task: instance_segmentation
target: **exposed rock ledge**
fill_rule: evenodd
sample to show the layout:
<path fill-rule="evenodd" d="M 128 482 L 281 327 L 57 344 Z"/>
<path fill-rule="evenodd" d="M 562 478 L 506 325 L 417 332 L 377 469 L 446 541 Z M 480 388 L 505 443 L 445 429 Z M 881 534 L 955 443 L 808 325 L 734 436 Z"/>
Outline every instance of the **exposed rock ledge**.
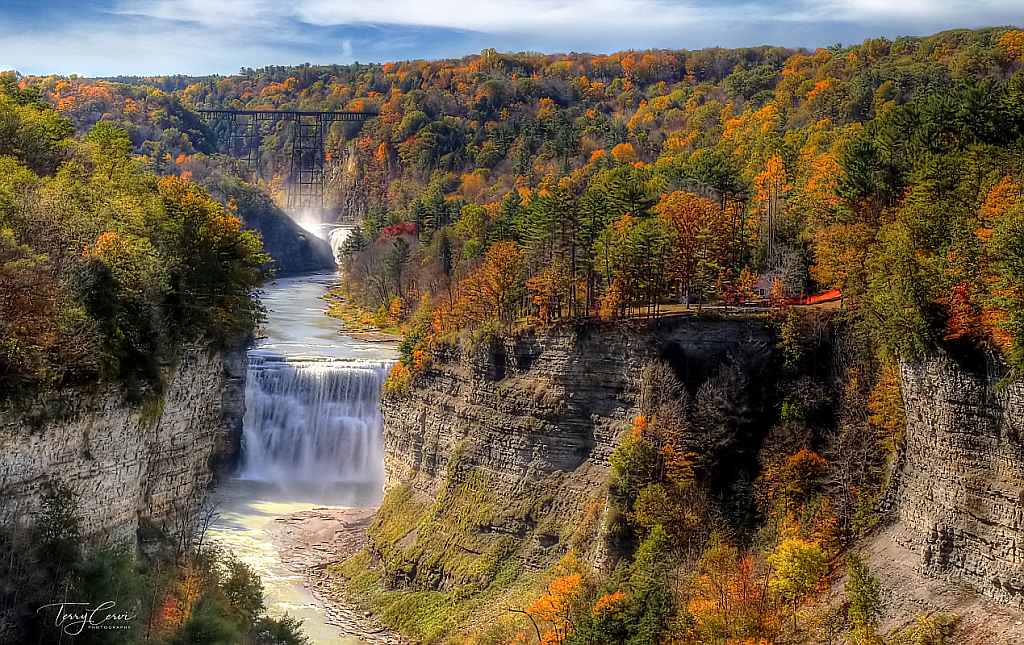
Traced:
<path fill-rule="evenodd" d="M 4 456 L 0 468 L 0 523 L 28 522 L 47 486 L 59 483 L 69 487 L 79 495 L 79 515 L 84 535 L 91 540 L 134 538 L 141 521 L 174 530 L 201 506 L 218 468 L 228 468 L 237 454 L 243 412 L 246 358 L 244 345 L 225 352 L 194 346 L 186 347 L 179 362 L 167 373 L 164 397 L 146 404 L 130 402 L 122 389 L 113 385 L 60 391 L 43 395 L 26 411 L 0 410 L 0 447 Z"/>
<path fill-rule="evenodd" d="M 1002 388 L 998 385 L 1008 370 L 993 358 L 974 366 L 958 365 L 944 355 L 900 366 L 907 414 L 907 434 L 900 467 L 890 491 L 899 523 L 890 530 L 894 541 L 914 555 L 916 570 L 931 578 L 955 584 L 966 584 L 993 600 L 1019 609 L 1024 608 L 1024 383 L 1016 382 Z"/>
<path fill-rule="evenodd" d="M 417 560 L 438 545 L 417 544 L 426 538 L 416 529 L 420 517 L 434 520 L 444 512 L 431 510 L 439 500 L 471 495 L 481 516 L 474 519 L 478 526 L 461 541 L 453 542 L 473 558 L 499 552 L 511 538 L 524 569 L 538 568 L 558 560 L 566 552 L 572 535 L 583 524 L 597 531 L 602 522 L 587 520 L 591 511 L 600 512 L 602 489 L 618 437 L 636 414 L 636 385 L 645 363 L 656 358 L 667 360 L 685 383 L 697 385 L 716 372 L 721 364 L 747 361 L 750 355 L 770 355 L 775 339 L 765 323 L 754 319 L 697 320 L 677 318 L 649 322 L 560 328 L 544 334 L 523 336 L 465 350 L 458 347 L 437 354 L 433 363 L 407 397 L 385 398 L 382 405 L 388 495 L 395 513 L 409 519 L 403 523 L 408 532 L 394 548 Z M 428 583 L 447 590 L 454 581 L 436 562 L 420 562 L 415 568 L 415 576 L 432 577 Z M 592 556 L 603 563 L 605 555 L 600 548 Z M 396 529 L 402 518 L 391 517 Z"/>

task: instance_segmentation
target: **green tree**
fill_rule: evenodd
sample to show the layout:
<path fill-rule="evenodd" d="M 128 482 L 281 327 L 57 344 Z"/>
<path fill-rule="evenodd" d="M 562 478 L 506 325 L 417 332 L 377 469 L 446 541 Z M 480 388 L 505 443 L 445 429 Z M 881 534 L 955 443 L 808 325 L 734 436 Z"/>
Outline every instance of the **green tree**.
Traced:
<path fill-rule="evenodd" d="M 849 597 L 848 619 L 853 629 L 851 636 L 858 645 L 866 645 L 882 642 L 876 633 L 879 618 L 882 613 L 882 604 L 880 595 L 881 587 L 880 583 L 870 572 L 863 560 L 852 551 L 847 554 L 846 560 L 849 577 L 845 586 L 845 590 Z"/>
<path fill-rule="evenodd" d="M 265 608 L 263 601 L 263 588 L 261 578 L 250 566 L 231 554 L 222 564 L 224 571 L 220 587 L 227 598 L 230 608 L 229 612 L 242 625 L 246 628 L 252 627 Z"/>

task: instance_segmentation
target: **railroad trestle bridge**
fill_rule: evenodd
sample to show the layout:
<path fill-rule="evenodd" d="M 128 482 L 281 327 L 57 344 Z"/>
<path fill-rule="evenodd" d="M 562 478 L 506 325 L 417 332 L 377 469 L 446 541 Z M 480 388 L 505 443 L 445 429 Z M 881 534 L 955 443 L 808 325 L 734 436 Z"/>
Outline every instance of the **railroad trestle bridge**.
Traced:
<path fill-rule="evenodd" d="M 289 177 L 286 185 L 288 207 L 295 209 L 310 208 L 323 209 L 325 185 L 329 179 L 326 172 L 328 167 L 324 142 L 326 133 L 333 122 L 359 122 L 377 116 L 377 112 L 351 111 L 319 112 L 315 111 L 197 109 L 202 119 L 209 123 L 223 152 L 241 161 L 254 179 L 258 178 L 263 135 L 261 126 L 267 122 L 290 121 L 294 123 L 293 138 L 289 166 Z"/>

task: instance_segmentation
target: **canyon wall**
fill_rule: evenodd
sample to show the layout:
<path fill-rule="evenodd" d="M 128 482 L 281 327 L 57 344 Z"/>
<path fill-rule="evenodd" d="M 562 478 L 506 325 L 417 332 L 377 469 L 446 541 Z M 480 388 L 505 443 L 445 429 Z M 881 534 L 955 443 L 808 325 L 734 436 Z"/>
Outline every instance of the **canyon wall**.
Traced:
<path fill-rule="evenodd" d="M 134 537 L 141 522 L 173 530 L 198 510 L 218 469 L 229 469 L 238 452 L 244 403 L 246 356 L 242 346 L 226 351 L 212 351 L 199 346 L 186 347 L 178 363 L 165 374 L 166 386 L 163 395 L 141 403 L 131 401 L 119 385 L 72 389 L 47 393 L 21 409 L 0 411 L 0 523 L 29 522 L 43 492 L 52 485 L 66 486 L 78 494 L 78 513 L 84 535 L 94 541 Z"/>
<path fill-rule="evenodd" d="M 677 318 L 645 323 L 560 328 L 545 334 L 495 341 L 469 349 L 454 347 L 437 353 L 431 366 L 406 396 L 384 398 L 383 406 L 387 485 L 391 490 L 379 517 L 374 540 L 393 562 L 407 561 L 410 577 L 438 576 L 441 588 L 451 582 L 452 568 L 426 573 L 425 556 L 437 547 L 425 533 L 454 532 L 462 554 L 477 555 L 487 562 L 507 556 L 510 549 L 519 549 L 515 558 L 530 565 L 549 564 L 568 549 L 573 535 L 588 523 L 600 526 L 602 487 L 609 473 L 609 459 L 619 436 L 636 415 L 637 382 L 645 363 L 655 358 L 667 361 L 685 384 L 697 385 L 724 364 L 771 355 L 775 339 L 763 320 L 701 320 Z M 417 524 L 421 516 L 434 524 L 428 528 Z M 519 546 L 510 546 L 506 537 L 512 537 Z"/>
<path fill-rule="evenodd" d="M 946 355 L 936 355 L 920 361 L 902 363 L 901 372 L 907 415 L 906 441 L 890 493 L 898 523 L 892 530 L 895 541 L 914 554 L 916 569 L 928 577 L 952 583 L 965 583 L 996 601 L 1024 609 L 1024 383 L 1000 384 L 1009 371 L 996 358 L 959 365 Z"/>
<path fill-rule="evenodd" d="M 757 374 L 733 390 L 749 392 L 746 431 L 733 438 L 720 472 L 741 472 L 743 462 L 757 469 L 756 451 L 781 438 L 765 434 L 777 420 L 785 380 L 821 376 L 782 374 L 776 337 L 763 321 L 672 319 L 649 324 L 563 328 L 547 333 L 441 351 L 408 394 L 383 400 L 388 495 L 371 531 L 371 550 L 383 563 L 385 588 L 453 591 L 462 585 L 501 579 L 502 559 L 514 561 L 518 571 L 541 570 L 574 548 L 596 567 L 609 555 L 598 538 L 607 517 L 606 489 L 610 455 L 637 412 L 637 384 L 644 364 L 653 358 L 667 361 L 693 395 L 695 388 L 724 368 Z M 897 624 L 918 612 L 962 610 L 965 599 L 987 597 L 1005 606 L 1024 607 L 1024 384 L 1000 384 L 1008 371 L 995 357 L 961 364 L 944 354 L 900 365 L 908 426 L 882 506 L 891 511 L 885 524 L 862 548 L 885 551 L 870 564 L 884 580 L 922 591 L 900 606 Z M 995 609 L 978 609 L 978 625 L 991 624 Z M 835 359 L 827 348 L 817 359 L 827 364 Z M 749 412 L 758 405 L 769 413 Z"/>

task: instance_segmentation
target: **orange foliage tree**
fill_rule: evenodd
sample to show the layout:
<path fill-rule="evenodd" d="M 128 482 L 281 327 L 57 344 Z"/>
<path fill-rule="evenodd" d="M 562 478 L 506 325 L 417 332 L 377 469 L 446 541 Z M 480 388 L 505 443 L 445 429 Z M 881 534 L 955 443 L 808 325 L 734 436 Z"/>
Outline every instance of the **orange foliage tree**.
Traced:
<path fill-rule="evenodd" d="M 818 489 L 828 471 L 827 461 L 814 452 L 805 448 L 779 462 L 770 464 L 766 467 L 755 484 L 755 499 L 764 516 L 796 516 L 803 512 L 805 505 L 814 491 Z"/>
<path fill-rule="evenodd" d="M 580 614 L 584 610 L 581 604 L 581 596 L 583 589 L 583 579 L 580 573 L 571 572 L 578 564 L 571 556 L 567 556 L 560 565 L 559 570 L 565 573 L 557 577 L 549 584 L 546 593 L 524 611 L 537 628 L 536 619 L 549 623 L 550 629 L 542 634 L 537 630 L 541 645 L 560 645 L 566 641 L 577 626 Z"/>
<path fill-rule="evenodd" d="M 731 222 L 728 214 L 712 201 L 681 191 L 677 191 L 663 197 L 655 209 L 669 224 L 674 234 L 671 259 L 672 276 L 681 283 L 683 292 L 688 294 L 692 291 L 700 293 L 713 284 L 731 249 Z"/>
<path fill-rule="evenodd" d="M 490 320 L 511 321 L 518 310 L 524 292 L 526 267 L 523 251 L 517 242 L 509 240 L 496 243 L 488 249 L 483 265 L 459 283 L 459 296 L 450 309 L 440 308 L 435 316 L 435 329 L 441 333 L 468 326 L 475 326 Z"/>
<path fill-rule="evenodd" d="M 697 566 L 697 575 L 693 583 L 687 608 L 697 621 L 697 632 L 702 639 L 712 641 L 723 638 L 740 637 L 754 633 L 762 633 L 770 628 L 771 618 L 766 593 L 766 572 L 761 572 L 757 561 L 751 554 L 740 558 L 736 548 L 716 539 L 705 550 Z"/>

